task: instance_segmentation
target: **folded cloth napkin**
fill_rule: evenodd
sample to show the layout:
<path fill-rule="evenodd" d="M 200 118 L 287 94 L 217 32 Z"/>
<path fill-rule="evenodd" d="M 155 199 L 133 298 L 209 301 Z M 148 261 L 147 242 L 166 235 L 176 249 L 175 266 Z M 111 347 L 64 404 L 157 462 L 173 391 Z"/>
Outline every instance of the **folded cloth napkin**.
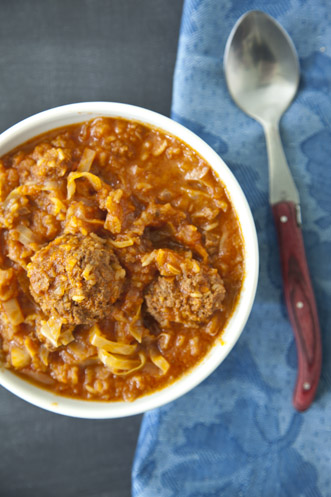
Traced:
<path fill-rule="evenodd" d="M 331 496 L 331 256 L 331 59 L 330 0 L 187 0 L 184 6 L 174 84 L 172 117 L 198 134 L 220 154 L 237 178 L 246 195 L 253 213 L 259 238 L 260 258 L 260 277 L 255 304 L 243 334 L 232 352 L 214 373 L 198 387 L 173 403 L 145 414 L 142 425 L 133 468 L 133 497 L 301 497 Z M 296 349 L 284 302 L 276 233 L 268 200 L 268 177 L 266 147 L 261 126 L 244 114 L 230 99 L 225 82 L 222 61 L 226 40 L 236 20 L 245 12 L 254 9 L 263 10 L 276 18 L 292 37 L 300 58 L 301 82 L 298 95 L 280 123 L 285 151 L 302 201 L 304 241 L 319 313 L 323 342 L 323 362 L 322 375 L 316 399 L 311 408 L 302 414 L 292 408 L 291 399 L 296 376 Z"/>

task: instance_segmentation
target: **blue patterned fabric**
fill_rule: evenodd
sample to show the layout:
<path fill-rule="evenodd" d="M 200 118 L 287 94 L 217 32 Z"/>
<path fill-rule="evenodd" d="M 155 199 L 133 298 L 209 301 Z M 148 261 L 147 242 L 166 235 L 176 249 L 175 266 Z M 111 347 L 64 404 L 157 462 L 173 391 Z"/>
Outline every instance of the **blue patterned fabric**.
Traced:
<path fill-rule="evenodd" d="M 257 227 L 260 251 L 260 277 L 256 300 L 247 325 L 237 345 L 213 375 L 192 391 L 171 404 L 145 414 L 142 425 L 133 468 L 133 497 L 310 497 L 331 496 L 331 173 L 331 40 L 330 23 L 331 5 L 329 0 L 187 0 L 184 6 L 174 84 L 172 116 L 199 135 L 219 153 L 236 176 L 249 201 Z M 290 34 L 299 54 L 302 78 L 298 95 L 281 122 L 281 133 L 287 158 L 301 196 L 304 240 L 319 312 L 323 339 L 323 364 L 321 380 L 316 400 L 308 411 L 300 414 L 293 409 L 291 401 L 296 375 L 296 349 L 284 302 L 275 229 L 268 201 L 267 155 L 262 128 L 236 107 L 229 97 L 225 83 L 222 61 L 226 40 L 236 20 L 245 12 L 252 9 L 263 10 L 277 19 Z"/>

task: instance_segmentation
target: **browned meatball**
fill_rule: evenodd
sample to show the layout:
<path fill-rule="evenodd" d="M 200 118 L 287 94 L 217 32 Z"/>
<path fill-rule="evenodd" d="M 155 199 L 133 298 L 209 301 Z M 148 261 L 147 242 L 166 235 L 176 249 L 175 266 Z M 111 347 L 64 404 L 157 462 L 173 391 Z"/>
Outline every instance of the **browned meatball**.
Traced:
<path fill-rule="evenodd" d="M 118 299 L 122 289 L 125 273 L 112 249 L 110 243 L 92 234 L 87 236 L 67 234 L 55 239 L 35 254 L 28 268 L 31 294 L 47 316 L 60 316 L 66 324 L 74 325 L 83 324 L 91 324 L 103 318 L 108 314 L 110 306 Z"/>
<path fill-rule="evenodd" d="M 225 290 L 223 282 L 216 269 L 209 268 L 201 264 L 199 272 L 186 272 L 173 277 L 163 276 L 159 276 L 157 280 L 150 285 L 145 296 L 148 312 L 163 326 L 167 326 L 172 322 L 182 323 L 188 326 L 196 326 L 207 321 L 214 311 L 221 308 L 221 304 L 225 295 Z"/>

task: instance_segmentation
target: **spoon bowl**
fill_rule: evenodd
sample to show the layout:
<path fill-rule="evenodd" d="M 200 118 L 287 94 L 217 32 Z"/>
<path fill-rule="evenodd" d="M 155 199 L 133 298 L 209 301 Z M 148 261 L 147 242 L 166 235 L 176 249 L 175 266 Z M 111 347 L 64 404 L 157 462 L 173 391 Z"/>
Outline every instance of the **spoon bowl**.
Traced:
<path fill-rule="evenodd" d="M 250 11 L 242 16 L 237 22 L 233 29 L 226 46 L 224 58 L 226 67 L 226 79 L 232 98 L 242 110 L 263 124 L 269 121 L 278 122 L 280 118 L 295 96 L 299 82 L 299 65 L 296 50 L 290 38 L 282 27 L 271 17 L 261 11 Z"/>

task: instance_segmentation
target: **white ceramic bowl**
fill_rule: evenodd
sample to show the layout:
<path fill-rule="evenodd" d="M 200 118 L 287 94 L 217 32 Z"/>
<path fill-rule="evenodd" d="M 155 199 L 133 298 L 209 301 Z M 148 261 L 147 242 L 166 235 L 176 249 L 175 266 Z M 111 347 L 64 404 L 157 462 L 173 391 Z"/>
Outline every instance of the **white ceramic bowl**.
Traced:
<path fill-rule="evenodd" d="M 89 120 L 98 116 L 119 117 L 144 123 L 154 126 L 181 139 L 195 150 L 205 159 L 220 177 L 227 190 L 239 218 L 245 245 L 245 278 L 237 306 L 222 335 L 222 340 L 216 340 L 215 344 L 205 358 L 195 367 L 168 387 L 130 402 L 102 402 L 77 400 L 59 396 L 36 386 L 22 379 L 4 368 L 0 368 L 0 384 L 19 397 L 35 405 L 53 412 L 80 418 L 116 418 L 138 414 L 165 404 L 181 396 L 199 384 L 219 366 L 234 346 L 243 330 L 251 310 L 256 290 L 258 275 L 258 246 L 254 222 L 246 199 L 236 179 L 223 161 L 203 140 L 187 129 L 173 120 L 151 111 L 138 107 L 125 104 L 105 102 L 91 102 L 72 104 L 51 109 L 30 117 L 13 126 L 0 135 L 0 157 L 26 141 L 47 131 L 60 127 Z"/>

